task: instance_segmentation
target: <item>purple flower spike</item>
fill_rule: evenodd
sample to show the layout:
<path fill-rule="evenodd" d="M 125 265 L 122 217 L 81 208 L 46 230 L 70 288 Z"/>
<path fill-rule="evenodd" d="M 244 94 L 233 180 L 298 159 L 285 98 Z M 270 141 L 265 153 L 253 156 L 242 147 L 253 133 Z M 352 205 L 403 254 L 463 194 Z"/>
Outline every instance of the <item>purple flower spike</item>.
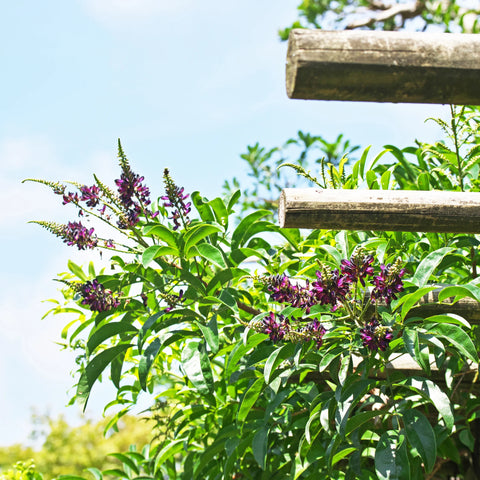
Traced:
<path fill-rule="evenodd" d="M 348 283 L 355 283 L 359 280 L 364 287 L 365 285 L 365 278 L 374 274 L 374 269 L 372 265 L 374 259 L 373 255 L 364 255 L 362 249 L 358 248 L 353 254 L 349 260 L 343 259 L 341 262 L 341 273 L 346 276 Z"/>
<path fill-rule="evenodd" d="M 120 196 L 120 200 L 124 208 L 128 209 L 134 205 L 136 197 L 143 205 L 149 205 L 151 202 L 149 198 L 150 193 L 148 187 L 142 185 L 144 178 L 130 171 L 128 175 L 122 172 L 120 179 L 115 180 L 118 190 Z"/>
<path fill-rule="evenodd" d="M 390 304 L 391 300 L 397 298 L 396 293 L 403 291 L 403 283 L 401 279 L 405 273 L 405 269 L 400 269 L 401 262 L 399 258 L 394 264 L 381 265 L 380 269 L 381 269 L 380 275 L 378 275 L 373 278 L 374 286 L 371 295 L 372 300 L 375 301 L 384 299 L 387 305 Z"/>
<path fill-rule="evenodd" d="M 279 313 L 278 318 L 278 322 L 274 313 L 270 312 L 262 321 L 262 327 L 263 333 L 269 334 L 270 340 L 274 342 L 281 341 L 290 330 L 289 320 Z"/>
<path fill-rule="evenodd" d="M 305 288 L 299 285 L 292 285 L 290 281 L 286 275 L 277 275 L 269 278 L 268 290 L 272 292 L 271 296 L 272 300 L 282 303 L 288 303 L 297 308 L 301 308 L 305 309 L 307 315 L 308 313 L 309 315 L 311 306 L 315 305 L 317 302 L 313 293 L 310 289 L 310 285 L 307 280 Z"/>
<path fill-rule="evenodd" d="M 77 203 L 81 200 L 80 199 L 77 193 L 75 193 L 69 192 L 69 193 L 65 195 L 64 193 L 63 198 L 63 205 L 65 205 L 73 202 L 79 204 Z"/>
<path fill-rule="evenodd" d="M 349 283 L 346 276 L 340 276 L 338 269 L 328 272 L 325 268 L 323 272 L 317 271 L 316 274 L 318 280 L 312 283 L 314 294 L 317 302 L 323 305 L 332 305 L 331 311 L 335 311 L 338 307 L 338 303 L 343 301 L 349 292 Z"/>
<path fill-rule="evenodd" d="M 323 337 L 326 332 L 326 330 L 321 324 L 318 319 L 315 319 L 305 326 L 302 333 L 310 334 L 311 338 L 315 340 L 317 348 L 318 350 L 323 344 Z"/>
<path fill-rule="evenodd" d="M 191 210 L 191 202 L 185 203 L 185 201 L 189 196 L 188 194 L 184 194 L 184 187 L 179 188 L 170 176 L 168 169 L 164 169 L 164 178 L 166 195 L 161 197 L 164 202 L 164 207 L 173 209 L 173 210 L 169 219 L 173 220 L 174 225 L 173 230 L 179 229 L 183 223 L 184 227 L 190 223 L 188 216 Z"/>
<path fill-rule="evenodd" d="M 81 304 L 89 306 L 91 310 L 99 312 L 108 311 L 119 306 L 120 304 L 118 297 L 114 296 L 110 290 L 106 290 L 103 285 L 95 279 L 92 281 L 88 281 L 79 287 L 79 292 L 83 298 Z"/>
<path fill-rule="evenodd" d="M 125 165 L 120 179 L 114 180 L 118 188 L 120 202 L 123 208 L 123 214 L 117 224 L 120 229 L 126 229 L 133 227 L 137 224 L 142 213 L 147 216 L 153 217 L 154 214 L 145 207 L 151 204 L 149 188 L 143 185 L 144 177 L 134 173 L 130 170 L 129 166 Z"/>
<path fill-rule="evenodd" d="M 79 250 L 84 250 L 88 248 L 92 249 L 96 247 L 98 243 L 97 237 L 93 235 L 94 228 L 88 229 L 79 222 L 70 222 L 63 228 L 62 235 L 65 243 L 70 246 L 76 245 Z"/>
<path fill-rule="evenodd" d="M 99 203 L 100 199 L 100 192 L 99 188 L 95 185 L 90 187 L 86 186 L 79 187 L 82 194 L 80 200 L 85 201 L 87 206 L 91 207 L 95 207 Z"/>
<path fill-rule="evenodd" d="M 393 338 L 392 332 L 386 327 L 380 325 L 377 319 L 374 316 L 370 321 L 366 323 L 364 328 L 360 329 L 360 336 L 362 340 L 362 344 L 370 350 L 375 351 L 379 349 L 384 352 L 388 347 L 390 342 Z"/>

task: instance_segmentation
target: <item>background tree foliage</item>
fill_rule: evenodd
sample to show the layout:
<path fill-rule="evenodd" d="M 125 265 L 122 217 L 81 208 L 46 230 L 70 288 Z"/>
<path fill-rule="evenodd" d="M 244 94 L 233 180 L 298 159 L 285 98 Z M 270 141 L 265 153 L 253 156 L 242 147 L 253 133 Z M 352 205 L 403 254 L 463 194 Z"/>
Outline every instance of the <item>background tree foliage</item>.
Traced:
<path fill-rule="evenodd" d="M 346 29 L 365 28 L 389 30 L 410 29 L 425 30 L 431 27 L 439 28 L 446 32 L 478 33 L 480 29 L 479 17 L 480 13 L 480 7 L 477 1 L 461 0 L 413 0 L 408 1 L 398 0 L 394 1 L 382 0 L 303 0 L 298 7 L 299 19 L 293 22 L 291 26 L 279 31 L 282 40 L 287 40 L 291 28 L 303 28 Z"/>
<path fill-rule="evenodd" d="M 108 418 L 99 422 L 87 421 L 78 426 L 70 426 L 63 417 L 53 418 L 47 415 L 35 415 L 32 419 L 34 426 L 31 436 L 35 444 L 40 444 L 40 448 L 26 447 L 19 444 L 0 448 L 0 471 L 4 474 L 18 461 L 27 463 L 32 458 L 38 472 L 43 472 L 45 480 L 51 479 L 63 474 L 82 475 L 87 467 L 92 467 L 102 470 L 115 467 L 120 464 L 119 460 L 107 455 L 114 452 L 128 451 L 131 445 L 135 445 L 139 451 L 152 440 L 154 424 L 146 419 L 132 416 L 124 416 L 118 426 L 118 432 L 111 431 L 105 432 L 108 422 Z"/>

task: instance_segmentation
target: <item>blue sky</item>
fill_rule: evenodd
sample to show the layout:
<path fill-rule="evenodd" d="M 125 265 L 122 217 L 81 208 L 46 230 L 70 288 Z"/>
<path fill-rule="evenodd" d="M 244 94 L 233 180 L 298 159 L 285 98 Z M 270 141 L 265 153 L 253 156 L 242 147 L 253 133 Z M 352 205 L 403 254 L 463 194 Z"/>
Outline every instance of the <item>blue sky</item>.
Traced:
<path fill-rule="evenodd" d="M 63 414 L 76 419 L 78 407 L 66 407 L 74 359 L 55 344 L 66 318 L 39 320 L 48 307 L 41 300 L 58 297 L 54 276 L 65 270 L 68 258 L 86 264 L 93 256 L 76 252 L 37 226 L 27 223 L 30 219 L 67 221 L 69 212 L 47 189 L 33 183 L 21 184 L 21 180 L 28 177 L 89 183 L 94 171 L 109 184 L 117 177 L 116 141 L 119 136 L 135 171 L 144 175 L 154 196 L 161 193 L 163 168 L 169 167 L 178 183 L 209 196 L 220 194 L 223 180 L 235 176 L 246 179 L 240 154 L 257 141 L 268 147 L 279 146 L 301 129 L 332 141 L 340 132 L 362 146 L 372 145 L 377 152 L 384 143 L 407 146 L 417 138 L 431 142 L 440 136 L 433 123 L 424 124 L 424 118 L 446 114 L 445 107 L 433 106 L 299 101 L 287 100 L 284 85 L 285 44 L 278 41 L 277 30 L 294 21 L 297 0 L 245 0 L 238 2 L 215 0 L 71 0 L 18 0 L 2 4 L 1 26 L 0 165 L 0 247 L 3 254 L 0 281 L 0 446 L 27 440 L 32 407 L 39 413 Z M 108 388 L 94 390 L 89 415 L 98 416 L 109 393 Z"/>

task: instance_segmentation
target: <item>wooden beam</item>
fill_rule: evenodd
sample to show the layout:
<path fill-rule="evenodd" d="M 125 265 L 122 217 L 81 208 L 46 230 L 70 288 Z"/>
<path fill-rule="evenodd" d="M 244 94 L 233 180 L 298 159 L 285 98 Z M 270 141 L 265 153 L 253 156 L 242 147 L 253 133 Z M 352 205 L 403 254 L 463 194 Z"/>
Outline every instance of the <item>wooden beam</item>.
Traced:
<path fill-rule="evenodd" d="M 418 301 L 416 306 L 407 313 L 406 318 L 411 318 L 416 317 L 427 318 L 436 315 L 454 314 L 460 316 L 466 320 L 472 325 L 480 325 L 480 303 L 474 299 L 466 296 L 453 304 L 454 298 L 446 299 L 443 303 L 439 302 L 439 295 L 442 290 L 441 287 L 436 290 L 429 292 Z M 366 315 L 373 315 L 375 312 L 375 305 L 371 304 L 368 309 Z M 380 306 L 385 306 L 385 303 L 380 303 Z"/>
<path fill-rule="evenodd" d="M 286 74 L 287 93 L 290 98 L 301 99 L 367 101 L 377 102 L 459 104 L 480 105 L 480 35 L 466 34 L 370 31 L 330 31 L 295 29 L 290 33 L 287 57 Z"/>
<path fill-rule="evenodd" d="M 281 193 L 279 204 L 279 218 L 280 226 L 286 228 L 328 229 L 341 230 L 366 230 L 426 232 L 480 233 L 480 192 L 412 191 L 390 190 L 357 190 L 308 188 L 300 189 L 286 188 Z"/>
<path fill-rule="evenodd" d="M 405 354 L 391 359 L 387 364 L 385 370 L 372 371 L 368 374 L 369 378 L 382 379 L 388 378 L 396 372 L 401 373 L 407 377 L 412 376 L 426 376 L 423 370 L 409 355 Z M 461 380 L 460 390 L 468 389 L 469 390 L 473 388 L 478 392 L 480 385 L 476 380 L 478 372 L 476 366 L 468 363 L 461 372 L 456 375 L 458 380 Z M 437 368 L 433 359 L 430 359 L 430 365 L 431 371 L 428 377 L 429 379 L 441 384 L 445 382 L 445 371 Z M 324 384 L 326 379 L 330 378 L 330 374 L 327 370 L 323 372 L 309 372 L 306 376 L 303 381 L 312 381 L 320 384 Z M 363 357 L 353 356 L 352 360 L 355 369 L 363 359 Z M 298 383 L 301 378 L 297 375 L 289 377 L 289 383 Z"/>

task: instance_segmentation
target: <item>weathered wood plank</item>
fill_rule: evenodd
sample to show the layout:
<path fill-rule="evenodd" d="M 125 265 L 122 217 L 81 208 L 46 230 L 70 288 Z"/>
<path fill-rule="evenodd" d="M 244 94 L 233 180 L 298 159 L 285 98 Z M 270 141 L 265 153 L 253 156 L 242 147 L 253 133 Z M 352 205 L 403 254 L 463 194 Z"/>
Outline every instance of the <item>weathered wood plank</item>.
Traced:
<path fill-rule="evenodd" d="M 396 372 L 400 372 L 407 376 L 425 376 L 425 373 L 419 365 L 408 355 L 404 354 L 391 359 L 387 364 L 384 371 L 370 372 L 369 378 L 384 379 Z M 468 364 L 461 373 L 456 376 L 463 381 L 463 385 L 460 389 L 466 388 L 470 389 L 474 388 L 478 391 L 480 387 L 480 383 L 476 382 L 476 378 L 478 371 L 475 365 Z M 445 379 L 445 372 L 436 367 L 433 357 L 430 361 L 431 372 L 428 378 L 438 383 L 444 383 Z M 311 381 L 321 384 L 325 382 L 330 376 L 329 372 L 309 372 L 304 380 Z M 353 361 L 354 368 L 362 361 L 362 357 L 354 356 Z M 289 378 L 289 383 L 298 383 L 300 376 L 293 376 Z"/>
<path fill-rule="evenodd" d="M 306 188 L 302 189 L 287 188 L 282 191 L 279 203 L 279 219 L 281 227 L 294 228 L 347 230 L 367 230 L 427 232 L 480 233 L 480 192 L 411 191 L 391 190 L 358 190 Z"/>
<path fill-rule="evenodd" d="M 416 317 L 427 318 L 436 315 L 455 314 L 465 319 L 472 325 L 480 325 L 480 303 L 474 299 L 469 297 L 465 297 L 452 304 L 454 298 L 447 299 L 439 303 L 439 295 L 443 287 L 439 287 L 438 289 L 428 293 L 419 300 L 416 306 L 407 313 L 406 318 L 411 318 Z M 373 315 L 375 312 L 375 305 L 371 304 L 366 315 Z M 382 303 L 379 305 L 383 306 L 386 305 Z"/>
<path fill-rule="evenodd" d="M 480 35 L 468 34 L 368 31 L 330 31 L 295 29 L 290 32 L 286 70 L 286 83 L 288 97 L 296 99 L 338 100 L 407 103 L 444 103 L 480 105 Z"/>

